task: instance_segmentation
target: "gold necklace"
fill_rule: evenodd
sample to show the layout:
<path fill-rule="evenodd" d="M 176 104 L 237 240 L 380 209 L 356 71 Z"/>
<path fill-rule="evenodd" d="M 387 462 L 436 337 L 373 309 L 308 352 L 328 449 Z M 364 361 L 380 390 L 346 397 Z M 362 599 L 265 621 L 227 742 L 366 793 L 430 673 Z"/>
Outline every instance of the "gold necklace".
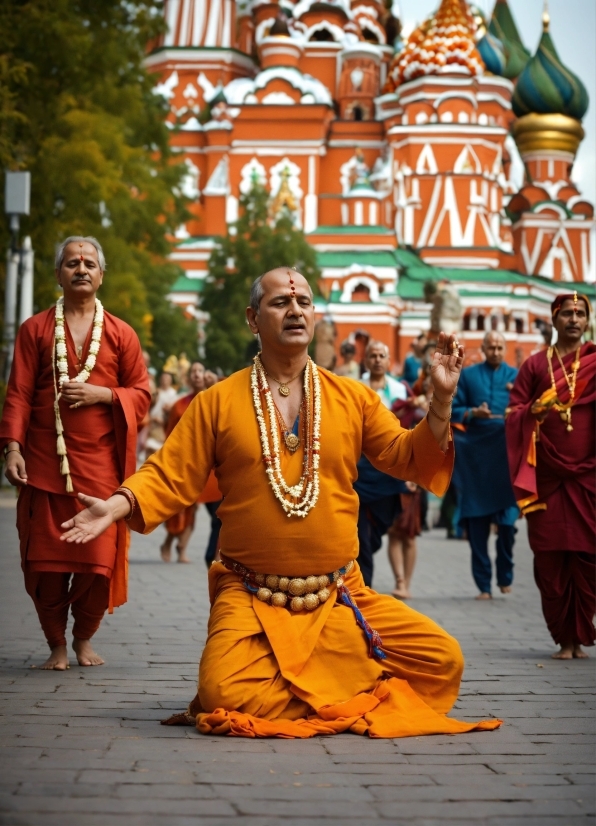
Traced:
<path fill-rule="evenodd" d="M 266 376 L 272 380 L 279 385 L 278 391 L 281 395 L 285 397 L 289 396 L 291 391 L 288 385 L 292 382 L 302 374 L 305 368 L 302 368 L 294 377 L 290 379 L 286 382 L 281 382 L 272 376 L 265 370 L 264 366 L 261 360 L 261 366 Z"/>
<path fill-rule="evenodd" d="M 274 405 L 276 414 L 286 447 L 291 454 L 295 453 L 300 444 L 300 437 L 297 435 L 286 426 L 284 418 L 276 405 Z M 299 415 L 305 413 L 305 403 L 306 399 L 303 399 Z M 303 425 L 304 414 L 302 416 L 299 425 Z"/>
<path fill-rule="evenodd" d="M 567 372 L 557 347 L 549 347 L 547 351 L 547 359 L 551 382 L 551 389 L 556 392 L 556 383 L 552 363 L 553 349 L 556 354 L 569 390 L 569 402 L 565 404 L 558 402 L 553 405 L 554 409 L 558 411 L 563 422 L 566 422 L 566 430 L 570 433 L 573 429 L 571 421 L 572 417 L 571 409 L 574 402 L 577 376 L 580 366 L 580 356 L 581 344 L 576 351 L 575 358 L 572 364 L 572 373 L 570 377 Z"/>

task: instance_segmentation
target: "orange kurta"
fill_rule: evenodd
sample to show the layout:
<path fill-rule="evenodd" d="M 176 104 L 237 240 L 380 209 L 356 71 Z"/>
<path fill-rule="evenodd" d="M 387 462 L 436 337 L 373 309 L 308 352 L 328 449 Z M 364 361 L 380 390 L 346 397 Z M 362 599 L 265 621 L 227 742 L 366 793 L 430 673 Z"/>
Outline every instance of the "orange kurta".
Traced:
<path fill-rule="evenodd" d="M 259 602 L 234 575 L 217 562 L 210 570 L 211 611 L 208 638 L 200 665 L 198 724 L 200 731 L 251 736 L 309 736 L 349 729 L 374 736 L 402 736 L 497 727 L 499 721 L 465 724 L 444 717 L 457 697 L 463 662 L 457 642 L 431 621 L 396 601 L 365 588 L 357 564 L 345 580 L 365 618 L 382 635 L 386 661 L 369 658 L 367 643 L 351 609 L 336 602 L 336 592 L 314 612 L 297 614 Z M 321 370 L 320 500 L 305 518 L 288 518 L 274 496 L 266 477 L 250 386 L 250 369 L 243 370 L 197 396 L 166 442 L 125 485 L 135 494 L 147 533 L 175 512 L 195 501 L 213 466 L 224 500 L 217 514 L 222 519 L 221 544 L 223 554 L 258 572 L 298 576 L 329 573 L 358 556 L 357 524 L 358 498 L 353 488 L 361 452 L 379 469 L 402 479 L 412 480 L 441 496 L 449 484 L 453 461 L 453 447 L 443 454 L 424 420 L 414 431 L 404 430 L 371 389 Z M 303 457 L 301 448 L 293 456 L 285 452 L 281 462 L 286 480 L 293 485 L 300 476 Z"/>
<path fill-rule="evenodd" d="M 111 605 L 119 605 L 126 600 L 127 565 L 126 560 L 127 531 L 123 522 L 113 527 L 102 537 L 83 546 L 60 542 L 61 524 L 84 506 L 74 497 L 79 491 L 106 498 L 135 467 L 137 426 L 147 411 L 150 400 L 147 372 L 142 357 L 140 342 L 131 327 L 105 311 L 100 350 L 88 383 L 111 388 L 113 405 L 99 404 L 72 409 L 61 400 L 60 408 L 74 492 L 67 495 L 56 449 L 52 352 L 54 344 L 55 310 L 51 308 L 23 322 L 17 336 L 13 365 L 0 427 L 0 449 L 11 440 L 19 441 L 23 449 L 29 483 L 20 493 L 17 514 L 23 568 L 33 571 L 67 572 L 85 574 L 98 573 L 112 578 Z M 77 361 L 74 343 L 65 323 L 69 377 L 75 377 Z M 82 361 L 86 360 L 91 340 L 91 327 L 82 352 Z"/>

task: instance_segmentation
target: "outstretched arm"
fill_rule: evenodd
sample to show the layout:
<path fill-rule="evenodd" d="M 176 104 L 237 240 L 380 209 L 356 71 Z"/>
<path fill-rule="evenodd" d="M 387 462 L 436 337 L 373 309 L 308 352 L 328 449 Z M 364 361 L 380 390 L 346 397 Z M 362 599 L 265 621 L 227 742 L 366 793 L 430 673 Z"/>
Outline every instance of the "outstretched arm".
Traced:
<path fill-rule="evenodd" d="M 450 430 L 449 422 L 453 397 L 456 391 L 463 364 L 463 358 L 464 352 L 455 335 L 448 336 L 441 331 L 431 365 L 431 378 L 433 385 L 433 395 L 427 416 L 428 425 L 441 450 L 446 451 L 448 446 Z"/>
<path fill-rule="evenodd" d="M 85 544 L 101 535 L 111 524 L 129 515 L 131 508 L 129 500 L 123 495 L 119 494 L 111 496 L 107 501 L 79 493 L 78 497 L 81 502 L 86 505 L 86 509 L 82 511 L 61 526 L 65 532 L 60 538 L 68 543 Z"/>

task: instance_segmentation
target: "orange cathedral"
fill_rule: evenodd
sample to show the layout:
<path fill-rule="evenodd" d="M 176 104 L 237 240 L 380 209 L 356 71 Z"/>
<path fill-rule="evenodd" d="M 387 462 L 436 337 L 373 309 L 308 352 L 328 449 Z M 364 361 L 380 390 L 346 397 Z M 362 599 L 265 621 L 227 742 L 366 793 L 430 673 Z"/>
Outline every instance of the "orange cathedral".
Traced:
<path fill-rule="evenodd" d="M 584 135 L 581 122 L 589 101 L 581 81 L 561 62 L 550 34 L 548 14 L 543 15 L 543 33 L 536 53 L 531 57 L 520 38 L 506 0 L 497 0 L 490 22 L 465 0 L 437 0 L 438 9 L 403 41 L 398 13 L 379 0 L 165 0 L 167 32 L 146 60 L 156 77 L 155 91 L 168 99 L 172 146 L 188 165 L 183 187 L 194 218 L 179 228 L 173 258 L 186 272 L 173 286 L 170 298 L 196 317 L 201 328 L 200 294 L 215 241 L 238 216 L 239 199 L 257 179 L 270 190 L 273 207 L 284 202 L 316 251 L 322 275 L 317 313 L 335 324 L 337 345 L 360 330 L 388 344 L 395 364 L 403 360 L 414 337 L 429 327 L 431 306 L 425 299 L 425 283 L 448 284 L 458 303 L 463 337 L 473 351 L 488 329 L 501 330 L 520 360 L 541 345 L 540 323 L 548 318 L 551 299 L 574 282 L 593 298 L 589 239 L 594 227 L 593 206 L 583 199 L 571 175 L 576 152 Z"/>

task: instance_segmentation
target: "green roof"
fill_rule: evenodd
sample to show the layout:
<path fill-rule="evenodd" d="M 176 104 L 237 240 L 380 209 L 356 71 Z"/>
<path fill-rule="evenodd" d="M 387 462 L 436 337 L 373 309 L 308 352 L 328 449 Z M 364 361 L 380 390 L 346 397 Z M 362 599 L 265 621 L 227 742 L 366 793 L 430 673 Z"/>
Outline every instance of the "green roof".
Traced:
<path fill-rule="evenodd" d="M 347 226 L 341 225 L 337 226 L 333 225 L 322 225 L 306 235 L 310 236 L 340 234 L 356 235 L 371 234 L 381 234 L 391 236 L 395 235 L 394 231 L 385 227 L 380 225 L 368 226 Z"/>
<path fill-rule="evenodd" d="M 194 278 L 190 278 L 184 275 L 178 277 L 174 283 L 170 288 L 170 292 L 191 292 L 200 293 L 203 289 L 203 279 Z"/>
<path fill-rule="evenodd" d="M 394 251 L 373 250 L 369 251 L 358 249 L 357 250 L 322 252 L 317 252 L 317 262 L 320 267 L 328 267 L 345 268 L 355 264 L 366 266 L 387 267 L 397 267 Z"/>

